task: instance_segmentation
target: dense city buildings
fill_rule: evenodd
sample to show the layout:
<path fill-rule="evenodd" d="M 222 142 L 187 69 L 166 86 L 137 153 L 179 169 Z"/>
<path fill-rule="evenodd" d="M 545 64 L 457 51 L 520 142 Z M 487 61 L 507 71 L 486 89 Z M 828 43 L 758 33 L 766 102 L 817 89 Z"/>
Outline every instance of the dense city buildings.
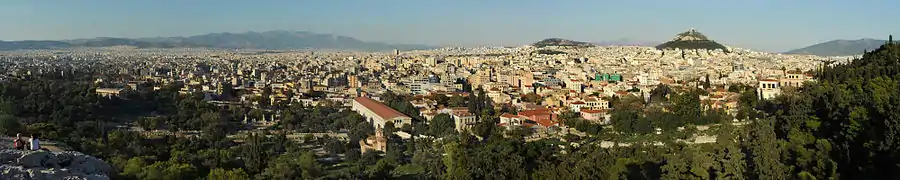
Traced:
<path fill-rule="evenodd" d="M 660 85 L 676 88 L 694 87 L 712 92 L 738 85 L 755 87 L 760 99 L 769 99 L 778 95 L 783 87 L 798 87 L 813 79 L 813 72 L 825 66 L 824 62 L 840 64 L 853 57 L 825 57 L 768 53 L 730 47 L 726 49 L 680 49 L 631 46 L 555 46 L 550 43 L 540 46 L 461 48 L 445 48 L 429 50 L 379 52 L 321 51 L 221 50 L 201 48 L 157 49 L 120 47 L 6 51 L 1 58 L 3 75 L 0 79 L 20 78 L 35 75 L 55 73 L 64 76 L 72 72 L 89 70 L 103 75 L 95 80 L 98 95 L 109 98 L 126 98 L 120 93 L 140 89 L 158 90 L 169 84 L 182 84 L 181 94 L 204 93 L 207 101 L 221 104 L 244 104 L 255 106 L 282 104 L 300 104 L 314 107 L 326 101 L 341 104 L 360 114 L 376 128 L 383 128 L 387 122 L 401 127 L 414 124 L 414 117 L 423 117 L 424 124 L 438 113 L 450 115 L 458 132 L 468 132 L 480 121 L 479 112 L 470 112 L 467 104 L 439 104 L 432 98 L 420 98 L 439 96 L 453 97 L 471 93 L 483 93 L 496 109 L 502 106 L 516 107 L 516 112 L 500 115 L 499 127 L 524 126 L 540 132 L 552 127 L 563 126 L 555 117 L 560 113 L 573 112 L 587 120 L 600 124 L 610 124 L 610 99 L 633 95 L 649 101 L 653 89 Z M 718 93 L 701 97 L 704 105 L 734 114 L 737 93 Z M 417 98 L 409 102 L 420 114 L 405 114 L 379 101 L 386 92 Z M 277 109 L 272 109 L 263 115 L 246 119 L 251 124 L 273 124 L 281 120 Z M 699 41 L 707 38 L 694 29 L 678 35 L 673 41 Z M 155 82 L 153 87 L 140 86 L 145 82 Z M 551 55 L 534 52 L 554 51 Z"/>

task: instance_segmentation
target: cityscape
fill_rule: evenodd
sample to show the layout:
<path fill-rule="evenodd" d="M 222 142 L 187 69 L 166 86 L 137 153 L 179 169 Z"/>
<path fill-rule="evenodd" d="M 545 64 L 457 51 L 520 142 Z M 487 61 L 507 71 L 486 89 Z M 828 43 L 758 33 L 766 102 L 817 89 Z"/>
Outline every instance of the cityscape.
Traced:
<path fill-rule="evenodd" d="M 454 46 L 382 43 L 322 32 L 261 29 L 244 33 L 217 33 L 189 36 L 69 38 L 65 40 L 0 40 L 0 133 L 10 144 L 0 151 L 0 179 L 553 179 L 900 179 L 900 112 L 900 46 L 887 31 L 899 29 L 892 25 L 880 39 L 834 40 L 780 52 L 730 45 L 696 27 L 661 33 L 671 37 L 651 45 L 644 42 L 601 43 L 549 36 L 524 44 Z"/>

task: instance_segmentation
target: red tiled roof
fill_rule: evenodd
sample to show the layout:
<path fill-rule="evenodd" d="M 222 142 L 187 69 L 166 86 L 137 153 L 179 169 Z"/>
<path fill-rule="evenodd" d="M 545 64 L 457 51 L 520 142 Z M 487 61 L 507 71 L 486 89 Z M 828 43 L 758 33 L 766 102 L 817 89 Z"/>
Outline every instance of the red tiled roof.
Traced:
<path fill-rule="evenodd" d="M 549 119 L 540 119 L 536 121 L 538 124 L 544 127 L 548 127 L 558 124 L 558 123 L 553 121 Z"/>
<path fill-rule="evenodd" d="M 511 114 L 505 113 L 501 115 L 501 117 L 508 118 L 514 118 L 518 117 L 518 116 Z"/>
<path fill-rule="evenodd" d="M 469 111 L 464 111 L 466 112 L 453 112 L 453 115 L 461 117 L 468 117 L 473 116 L 473 114 L 468 112 Z"/>
<path fill-rule="evenodd" d="M 409 117 L 404 114 L 397 111 L 381 103 L 371 99 L 367 97 L 359 97 L 354 99 L 354 100 L 375 113 L 377 115 L 386 120 L 391 119 L 397 117 Z"/>
<path fill-rule="evenodd" d="M 582 109 L 581 112 L 584 113 L 594 114 L 599 113 L 605 113 L 609 110 L 604 109 L 594 110 L 586 109 Z"/>

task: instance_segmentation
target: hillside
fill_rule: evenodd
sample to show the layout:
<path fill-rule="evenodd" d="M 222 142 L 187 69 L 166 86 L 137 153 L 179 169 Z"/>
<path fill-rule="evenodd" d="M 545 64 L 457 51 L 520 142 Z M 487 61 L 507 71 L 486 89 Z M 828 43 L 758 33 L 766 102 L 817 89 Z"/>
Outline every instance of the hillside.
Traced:
<path fill-rule="evenodd" d="M 549 38 L 534 43 L 531 45 L 539 48 L 551 46 L 575 47 L 592 47 L 596 45 L 594 45 L 590 43 L 584 42 L 574 41 L 565 39 L 555 38 Z"/>
<path fill-rule="evenodd" d="M 785 52 L 785 54 L 805 54 L 823 56 L 844 56 L 861 54 L 866 50 L 871 50 L 878 49 L 881 45 L 885 44 L 886 40 L 881 40 L 871 39 L 867 39 L 851 40 L 834 40 L 813 45 L 806 47 Z"/>
<path fill-rule="evenodd" d="M 235 49 L 275 49 L 279 50 L 292 49 L 327 49 L 373 51 L 387 51 L 395 49 L 406 50 L 431 49 L 436 47 L 424 45 L 398 44 L 396 45 L 377 42 L 366 42 L 350 37 L 325 34 L 320 34 L 302 31 L 267 31 L 265 32 L 227 33 L 216 33 L 185 37 L 163 37 L 130 39 L 124 38 L 111 38 L 107 37 L 59 41 L 0 41 L 0 50 L 39 49 L 48 49 L 78 47 L 98 47 L 121 46 L 131 46 L 139 48 L 172 48 L 193 47 Z"/>
<path fill-rule="evenodd" d="M 712 50 L 719 49 L 728 52 L 728 48 L 723 45 L 711 40 L 706 36 L 699 32 L 694 29 L 692 29 L 686 32 L 680 33 L 672 40 L 656 46 L 657 49 L 703 49 Z"/>
<path fill-rule="evenodd" d="M 865 53 L 862 57 L 845 64 L 838 64 L 820 69 L 816 76 L 817 83 L 803 87 L 802 92 L 780 97 L 760 107 L 772 114 L 780 113 L 771 120 L 782 127 L 775 127 L 778 137 L 789 137 L 791 146 L 804 147 L 796 150 L 798 157 L 815 154 L 814 159 L 796 158 L 802 160 L 799 164 L 810 164 L 812 167 L 802 169 L 817 177 L 813 179 L 833 179 L 839 175 L 843 179 L 896 179 L 900 178 L 896 164 L 900 164 L 900 159 L 887 157 L 900 157 L 900 142 L 896 141 L 896 137 L 900 137 L 899 111 L 900 103 L 900 89 L 897 84 L 900 80 L 900 44 L 882 44 L 882 45 Z M 821 162 L 827 162 L 829 168 L 828 173 L 819 173 L 815 171 L 824 167 Z M 795 162 L 786 159 L 779 162 Z"/>

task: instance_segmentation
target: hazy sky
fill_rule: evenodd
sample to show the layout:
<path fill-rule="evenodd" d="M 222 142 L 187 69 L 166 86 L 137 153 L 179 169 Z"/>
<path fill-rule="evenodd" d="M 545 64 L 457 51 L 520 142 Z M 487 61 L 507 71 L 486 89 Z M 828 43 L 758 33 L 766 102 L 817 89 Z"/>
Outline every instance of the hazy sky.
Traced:
<path fill-rule="evenodd" d="M 784 51 L 834 39 L 887 38 L 888 34 L 900 34 L 900 0 L 637 0 L 408 0 L 151 0 L 13 0 L 0 3 L 0 40 L 52 40 L 97 37 L 127 37 L 186 36 L 217 32 L 235 32 L 281 30 L 298 30 L 349 36 L 368 41 L 438 45 L 521 45 L 549 37 L 555 37 L 594 42 L 616 40 L 625 38 L 638 41 L 663 42 L 690 28 L 695 28 L 712 39 L 727 45 L 770 51 Z"/>

